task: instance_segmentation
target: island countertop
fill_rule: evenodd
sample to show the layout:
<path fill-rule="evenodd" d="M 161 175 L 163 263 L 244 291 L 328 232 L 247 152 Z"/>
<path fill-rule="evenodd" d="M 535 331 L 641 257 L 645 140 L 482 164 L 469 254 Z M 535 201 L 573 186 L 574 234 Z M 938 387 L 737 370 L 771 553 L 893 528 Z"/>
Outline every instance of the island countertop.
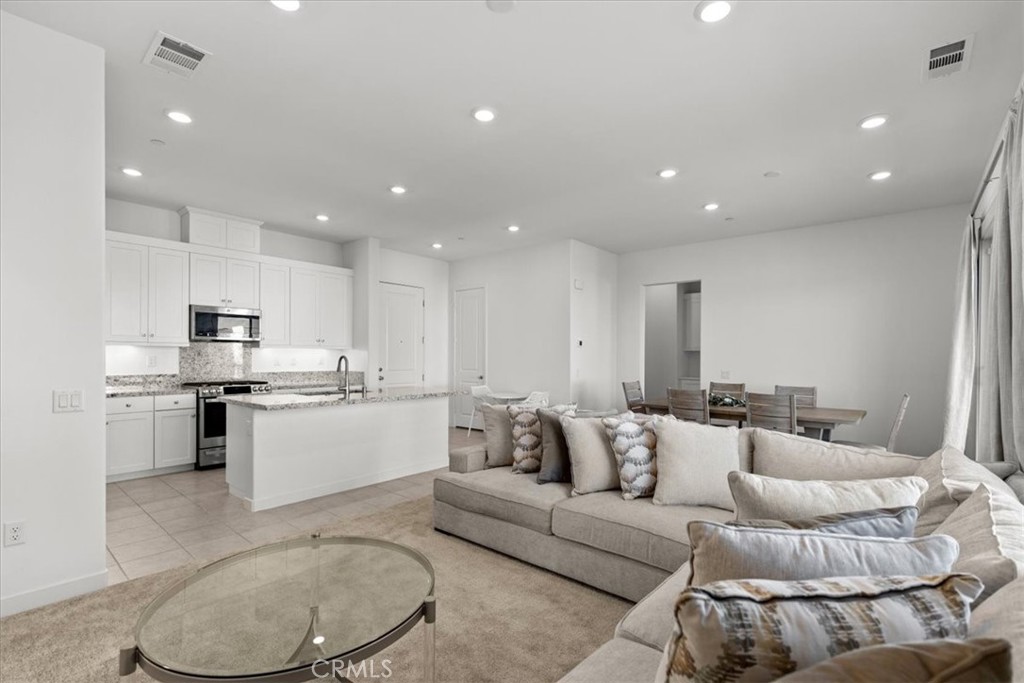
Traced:
<path fill-rule="evenodd" d="M 223 403 L 245 407 L 257 410 L 281 410 L 336 406 L 341 406 L 435 398 L 442 398 L 457 395 L 460 391 L 445 387 L 403 386 L 405 387 L 390 387 L 368 392 L 364 395 L 356 394 L 349 398 L 344 398 L 339 395 L 307 395 L 287 393 L 287 389 L 268 394 L 236 395 L 221 396 L 218 400 Z"/>

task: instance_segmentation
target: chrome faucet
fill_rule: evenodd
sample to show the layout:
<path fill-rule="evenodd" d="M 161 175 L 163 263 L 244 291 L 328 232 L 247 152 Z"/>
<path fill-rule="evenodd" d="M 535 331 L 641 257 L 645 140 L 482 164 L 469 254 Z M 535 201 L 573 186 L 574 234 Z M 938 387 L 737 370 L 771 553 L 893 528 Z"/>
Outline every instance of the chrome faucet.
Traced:
<path fill-rule="evenodd" d="M 344 377 L 339 376 L 339 389 L 344 389 L 346 398 L 348 397 L 350 388 L 349 381 L 349 361 L 346 355 L 341 355 L 338 360 L 336 371 L 340 374 L 342 371 L 342 366 L 344 363 Z"/>

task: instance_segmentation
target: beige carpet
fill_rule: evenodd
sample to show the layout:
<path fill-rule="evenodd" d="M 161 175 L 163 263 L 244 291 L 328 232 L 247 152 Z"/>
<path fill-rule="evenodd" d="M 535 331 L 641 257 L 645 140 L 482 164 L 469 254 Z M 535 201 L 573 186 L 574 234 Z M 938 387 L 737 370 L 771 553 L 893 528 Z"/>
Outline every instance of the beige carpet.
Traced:
<path fill-rule="evenodd" d="M 438 613 L 437 630 L 437 679 L 441 681 L 555 681 L 611 636 L 616 623 L 631 605 L 627 602 L 546 571 L 432 530 L 430 497 L 391 507 L 378 513 L 324 528 L 324 534 L 373 536 L 404 543 L 423 552 L 435 566 Z M 151 681 L 142 671 L 121 680 L 117 674 L 117 650 L 133 643 L 134 626 L 141 611 L 162 589 L 196 569 L 194 565 L 136 579 L 75 599 L 0 620 L 0 679 L 5 683 Z M 423 641 L 422 624 L 374 660 L 390 659 L 393 674 L 387 681 L 419 681 L 422 675 Z"/>

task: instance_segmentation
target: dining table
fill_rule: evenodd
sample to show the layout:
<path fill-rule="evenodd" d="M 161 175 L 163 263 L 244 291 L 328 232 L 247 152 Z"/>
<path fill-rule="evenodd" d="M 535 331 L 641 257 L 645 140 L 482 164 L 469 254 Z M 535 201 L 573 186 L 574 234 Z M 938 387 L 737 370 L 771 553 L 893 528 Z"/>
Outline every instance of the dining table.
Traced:
<path fill-rule="evenodd" d="M 821 440 L 831 441 L 832 431 L 840 425 L 854 425 L 859 423 L 867 416 L 867 411 L 860 409 L 817 407 L 797 407 L 797 424 L 808 432 L 820 430 Z M 713 419 L 742 422 L 746 420 L 746 406 L 721 406 L 709 405 L 709 415 Z M 669 413 L 667 397 L 662 399 L 652 398 L 645 399 L 640 405 L 651 413 L 665 414 Z"/>

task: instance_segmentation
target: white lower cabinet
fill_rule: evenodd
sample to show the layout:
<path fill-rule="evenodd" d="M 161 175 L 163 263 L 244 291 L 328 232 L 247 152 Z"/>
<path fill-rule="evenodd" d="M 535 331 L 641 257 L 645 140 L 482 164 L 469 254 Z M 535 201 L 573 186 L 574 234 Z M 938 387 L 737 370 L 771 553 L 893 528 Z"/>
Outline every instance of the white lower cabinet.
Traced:
<path fill-rule="evenodd" d="M 195 462 L 197 416 L 195 395 L 190 393 L 151 397 L 108 398 L 106 402 L 107 477 L 129 478 L 120 475 L 148 476 L 150 472 L 164 468 L 191 465 Z"/>
<path fill-rule="evenodd" d="M 155 411 L 154 448 L 154 467 L 158 468 L 195 463 L 196 435 L 196 413 L 193 409 Z"/>
<path fill-rule="evenodd" d="M 152 411 L 138 413 L 108 414 L 106 424 L 107 476 L 137 472 L 152 469 L 154 461 L 154 415 Z"/>

